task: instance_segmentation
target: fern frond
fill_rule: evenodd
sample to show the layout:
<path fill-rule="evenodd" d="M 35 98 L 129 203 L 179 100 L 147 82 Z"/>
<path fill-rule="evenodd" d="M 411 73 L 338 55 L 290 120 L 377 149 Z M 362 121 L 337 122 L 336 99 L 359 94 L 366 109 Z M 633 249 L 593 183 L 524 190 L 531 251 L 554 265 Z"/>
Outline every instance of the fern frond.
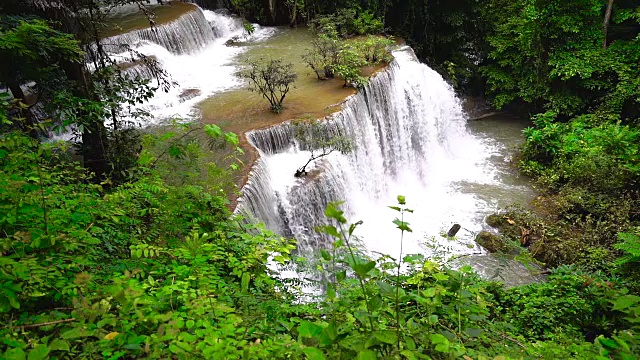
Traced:
<path fill-rule="evenodd" d="M 618 250 L 623 251 L 625 254 L 620 258 L 616 260 L 617 265 L 622 265 L 638 261 L 640 260 L 640 236 L 630 233 L 619 233 L 618 238 L 619 242 L 613 246 Z"/>

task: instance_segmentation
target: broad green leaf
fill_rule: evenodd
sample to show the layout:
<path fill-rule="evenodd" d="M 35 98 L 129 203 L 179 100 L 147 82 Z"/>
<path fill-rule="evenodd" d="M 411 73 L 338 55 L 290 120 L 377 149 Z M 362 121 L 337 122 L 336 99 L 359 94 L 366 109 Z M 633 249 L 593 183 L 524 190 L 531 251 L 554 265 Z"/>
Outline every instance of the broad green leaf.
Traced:
<path fill-rule="evenodd" d="M 333 283 L 328 283 L 327 286 L 326 293 L 328 298 L 331 299 L 335 299 L 336 297 L 336 291 L 335 287 Z"/>
<path fill-rule="evenodd" d="M 395 295 L 395 288 L 391 285 L 383 281 L 377 281 L 376 284 L 377 285 L 381 295 L 388 297 L 396 296 Z"/>
<path fill-rule="evenodd" d="M 10 360 L 26 360 L 26 355 L 23 349 L 19 348 L 12 348 L 7 350 L 6 350 L 3 356 L 3 359 Z"/>
<path fill-rule="evenodd" d="M 3 337 L 5 338 L 0 338 L 0 343 L 2 343 L 6 345 L 10 348 L 25 348 L 28 346 L 27 345 L 23 343 L 7 337 Z"/>
<path fill-rule="evenodd" d="M 402 221 L 396 218 L 393 222 L 397 227 L 397 228 L 401 230 L 401 231 L 412 232 L 412 230 L 409 226 L 409 223 Z"/>
<path fill-rule="evenodd" d="M 307 321 L 303 321 L 297 328 L 298 332 L 302 337 L 306 337 L 311 338 L 318 336 L 322 332 L 323 328 L 320 326 L 314 323 Z"/>
<path fill-rule="evenodd" d="M 404 342 L 408 350 L 414 350 L 416 349 L 416 345 L 414 341 L 411 337 L 405 336 L 404 338 Z"/>
<path fill-rule="evenodd" d="M 449 340 L 444 336 L 440 334 L 430 334 L 430 339 L 432 343 L 437 344 L 449 344 Z"/>
<path fill-rule="evenodd" d="M 371 270 L 375 268 L 376 264 L 376 262 L 374 261 L 370 261 L 366 263 L 357 263 L 352 266 L 353 270 L 361 277 L 365 277 Z"/>
<path fill-rule="evenodd" d="M 397 336 L 396 332 L 392 330 L 378 330 L 380 331 L 375 331 L 373 334 L 377 339 L 384 343 L 389 344 L 396 344 L 398 339 Z"/>
<path fill-rule="evenodd" d="M 223 132 L 222 133 L 222 129 L 218 126 L 213 124 L 209 124 L 204 126 L 205 133 L 210 137 L 213 138 L 217 138 L 221 136 Z"/>
<path fill-rule="evenodd" d="M 469 336 L 475 338 L 480 337 L 482 333 L 482 329 L 476 328 L 467 328 L 465 331 Z"/>
<path fill-rule="evenodd" d="M 322 249 L 321 251 L 321 255 L 323 259 L 327 261 L 331 260 L 331 256 L 326 250 Z"/>
<path fill-rule="evenodd" d="M 338 202 L 330 202 L 325 210 L 325 214 L 328 218 L 333 219 L 337 221 L 342 224 L 346 223 L 347 219 L 343 216 L 344 212 L 338 209 L 338 206 L 342 203 Z"/>
<path fill-rule="evenodd" d="M 40 344 L 36 345 L 33 349 L 28 352 L 28 355 L 27 360 L 41 360 L 45 359 L 48 355 L 49 353 L 49 349 L 46 345 Z"/>
<path fill-rule="evenodd" d="M 357 356 L 356 360 L 376 360 L 377 358 L 377 356 L 375 352 L 370 350 L 362 350 L 364 351 L 359 352 Z"/>
<path fill-rule="evenodd" d="M 442 343 L 444 344 L 438 344 L 435 346 L 435 350 L 439 352 L 445 353 L 449 352 L 449 346 L 448 342 L 447 344 Z"/>
<path fill-rule="evenodd" d="M 614 350 L 618 348 L 619 348 L 619 346 L 615 340 L 614 342 L 614 340 L 602 337 L 599 337 L 598 340 L 604 347 Z"/>
<path fill-rule="evenodd" d="M 424 255 L 418 254 L 412 254 L 404 257 L 403 260 L 406 263 L 412 264 L 415 263 L 423 262 L 425 258 Z"/>
<path fill-rule="evenodd" d="M 402 355 L 409 360 L 412 360 L 417 359 L 417 358 L 414 352 L 410 350 L 404 350 L 401 352 L 401 356 Z"/>
<path fill-rule="evenodd" d="M 435 287 L 432 287 L 428 288 L 423 291 L 422 292 L 422 296 L 430 298 L 435 296 L 436 294 L 436 289 Z"/>
<path fill-rule="evenodd" d="M 318 227 L 317 230 L 319 232 L 324 233 L 331 236 L 336 238 L 340 238 L 341 236 L 338 231 L 334 226 L 328 225 L 326 226 Z"/>
<path fill-rule="evenodd" d="M 633 295 L 626 295 L 619 297 L 614 303 L 613 311 L 614 310 L 619 310 L 621 311 L 626 309 L 640 302 L 640 297 Z"/>
<path fill-rule="evenodd" d="M 306 347 L 303 351 L 309 360 L 326 360 L 326 358 L 324 354 L 319 349 L 312 347 Z"/>
<path fill-rule="evenodd" d="M 64 339 L 75 339 L 89 336 L 93 333 L 92 332 L 81 328 L 73 328 L 61 334 L 61 338 Z"/>
<path fill-rule="evenodd" d="M 383 304 L 383 300 L 380 294 L 376 294 L 371 297 L 369 302 L 371 311 L 376 311 L 382 307 L 384 303 Z"/>
<path fill-rule="evenodd" d="M 337 338 L 338 336 L 338 332 L 334 322 L 333 324 L 333 322 L 323 329 L 321 334 L 320 335 L 320 339 L 319 344 L 323 346 L 328 346 L 333 344 Z"/>
<path fill-rule="evenodd" d="M 237 147 L 239 144 L 239 140 L 238 135 L 232 132 L 227 132 L 224 134 L 224 138 L 226 142 L 234 147 Z"/>

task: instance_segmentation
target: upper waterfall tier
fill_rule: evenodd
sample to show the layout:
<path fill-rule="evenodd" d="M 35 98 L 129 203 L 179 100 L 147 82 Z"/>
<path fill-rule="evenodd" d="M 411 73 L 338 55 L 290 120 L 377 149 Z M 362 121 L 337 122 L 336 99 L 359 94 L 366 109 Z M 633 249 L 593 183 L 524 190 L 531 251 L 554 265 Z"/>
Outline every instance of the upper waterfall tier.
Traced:
<path fill-rule="evenodd" d="M 195 7 L 194 10 L 187 12 L 175 20 L 168 23 L 154 26 L 149 28 L 131 31 L 126 33 L 106 38 L 101 41 L 107 52 L 112 53 L 120 53 L 125 51 L 127 46 L 135 46 L 144 41 L 155 43 L 165 48 L 173 54 L 188 54 L 198 52 L 220 37 L 232 31 L 222 30 L 218 28 L 214 31 L 213 26 L 217 25 L 210 22 L 200 8 Z M 221 25 L 223 27 L 230 27 L 226 23 Z M 234 24 L 235 28 L 239 25 Z"/>

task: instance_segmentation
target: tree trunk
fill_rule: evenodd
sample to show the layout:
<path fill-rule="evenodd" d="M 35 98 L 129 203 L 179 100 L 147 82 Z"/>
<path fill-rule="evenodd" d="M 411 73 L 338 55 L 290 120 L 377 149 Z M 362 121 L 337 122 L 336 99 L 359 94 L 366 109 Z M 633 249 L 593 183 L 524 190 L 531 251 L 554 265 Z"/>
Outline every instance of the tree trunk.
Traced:
<path fill-rule="evenodd" d="M 106 156 L 108 143 L 106 129 L 102 121 L 94 119 L 87 119 L 90 120 L 83 125 L 81 150 L 84 161 L 84 167 L 95 174 L 97 180 L 105 180 L 109 170 L 109 164 Z M 81 63 L 68 63 L 65 67 L 66 76 L 75 83 L 74 95 L 83 98 L 97 100 L 91 89 L 91 84 L 90 75 Z"/>
<path fill-rule="evenodd" d="M 612 13 L 612 9 L 614 1 L 615 0 L 608 0 L 603 26 L 603 48 L 605 49 L 607 48 L 607 44 L 608 30 L 610 20 Z"/>
<path fill-rule="evenodd" d="M 25 109 L 21 109 L 22 116 L 24 116 L 24 123 L 16 124 L 20 128 L 27 132 L 32 138 L 37 139 L 39 138 L 39 133 L 36 127 L 36 122 L 29 106 Z M 19 82 L 17 80 L 13 80 L 9 82 L 8 81 L 7 85 L 12 94 L 14 99 L 18 99 L 24 104 L 28 106 L 30 105 L 21 87 Z"/>
<path fill-rule="evenodd" d="M 291 10 L 291 14 L 290 27 L 295 28 L 297 24 L 297 4 L 297 0 L 293 0 L 293 7 Z"/>

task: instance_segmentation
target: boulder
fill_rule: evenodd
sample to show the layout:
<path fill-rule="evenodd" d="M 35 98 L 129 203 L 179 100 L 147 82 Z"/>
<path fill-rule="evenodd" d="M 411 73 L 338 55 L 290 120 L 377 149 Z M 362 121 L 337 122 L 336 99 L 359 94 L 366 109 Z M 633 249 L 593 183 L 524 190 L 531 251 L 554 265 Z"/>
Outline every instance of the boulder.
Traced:
<path fill-rule="evenodd" d="M 507 246 L 504 240 L 499 236 L 493 233 L 486 231 L 481 231 L 476 237 L 475 241 L 484 248 L 491 253 L 500 252 L 504 252 L 507 250 Z"/>

